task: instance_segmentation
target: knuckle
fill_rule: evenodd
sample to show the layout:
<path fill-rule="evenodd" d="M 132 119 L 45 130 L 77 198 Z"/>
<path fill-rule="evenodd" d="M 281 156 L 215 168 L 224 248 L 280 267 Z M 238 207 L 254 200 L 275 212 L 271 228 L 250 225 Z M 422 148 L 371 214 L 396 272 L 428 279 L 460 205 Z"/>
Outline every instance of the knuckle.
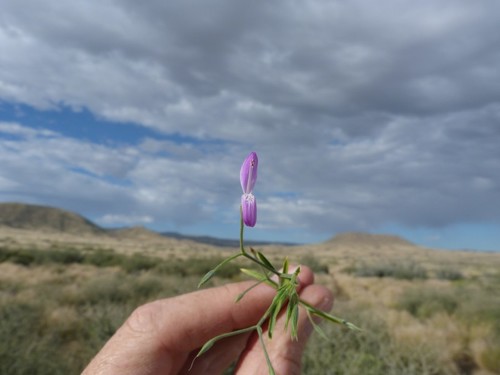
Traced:
<path fill-rule="evenodd" d="M 143 334 L 157 331 L 158 325 L 157 327 L 158 319 L 160 312 L 161 308 L 159 304 L 155 302 L 151 302 L 140 306 L 135 309 L 125 323 L 128 329 L 132 332 L 138 334 Z"/>

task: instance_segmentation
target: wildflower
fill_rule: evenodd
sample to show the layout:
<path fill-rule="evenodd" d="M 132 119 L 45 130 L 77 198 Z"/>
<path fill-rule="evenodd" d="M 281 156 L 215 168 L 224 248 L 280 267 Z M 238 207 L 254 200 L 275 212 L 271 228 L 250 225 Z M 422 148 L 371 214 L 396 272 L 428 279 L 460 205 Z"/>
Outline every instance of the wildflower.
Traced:
<path fill-rule="evenodd" d="M 243 192 L 241 199 L 242 215 L 244 224 L 250 227 L 255 227 L 257 216 L 257 209 L 256 200 L 253 194 L 253 189 L 255 185 L 257 177 L 258 160 L 256 152 L 251 152 L 247 157 L 243 163 L 240 172 L 240 180 Z"/>

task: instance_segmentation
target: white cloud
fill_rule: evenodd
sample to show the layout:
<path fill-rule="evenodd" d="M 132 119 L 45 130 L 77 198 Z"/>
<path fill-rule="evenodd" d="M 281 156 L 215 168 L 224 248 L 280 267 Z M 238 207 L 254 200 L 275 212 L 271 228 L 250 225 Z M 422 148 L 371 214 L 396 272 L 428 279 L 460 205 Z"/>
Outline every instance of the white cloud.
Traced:
<path fill-rule="evenodd" d="M 307 1 L 300 4 L 217 1 L 194 5 L 189 2 L 157 2 L 153 3 L 76 1 L 66 5 L 54 0 L 20 2 L 8 0 L 3 3 L 0 22 L 0 100 L 46 109 L 67 106 L 74 109 L 86 108 L 101 119 L 135 123 L 166 134 L 179 135 L 179 142 L 149 135 L 125 145 L 101 144 L 75 139 L 49 130 L 25 126 L 22 121 L 0 123 L 1 195 L 2 199 L 28 199 L 44 202 L 65 202 L 71 209 L 85 210 L 95 217 L 150 217 L 155 221 L 187 225 L 218 216 L 229 217 L 239 193 L 234 173 L 249 149 L 258 150 L 262 165 L 256 190 L 262 225 L 271 228 L 290 226 L 326 231 L 342 228 L 366 228 L 388 222 L 440 226 L 463 220 L 498 220 L 500 140 L 500 57 L 497 46 L 500 5 L 493 3 L 481 7 L 467 1 L 419 1 L 410 5 L 384 1 Z"/>

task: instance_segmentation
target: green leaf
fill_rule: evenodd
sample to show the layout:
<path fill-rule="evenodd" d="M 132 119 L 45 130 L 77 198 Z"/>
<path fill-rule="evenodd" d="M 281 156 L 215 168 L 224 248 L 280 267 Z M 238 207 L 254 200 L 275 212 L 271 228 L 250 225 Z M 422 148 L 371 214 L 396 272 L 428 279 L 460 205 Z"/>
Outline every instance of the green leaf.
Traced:
<path fill-rule="evenodd" d="M 278 289 L 277 293 L 274 298 L 271 304 L 270 309 L 270 315 L 268 327 L 268 334 L 269 338 L 272 338 L 273 331 L 276 324 L 277 318 L 279 314 L 282 307 L 286 301 L 288 297 L 288 293 L 287 289 L 282 287 L 283 288 Z"/>
<path fill-rule="evenodd" d="M 268 279 L 268 276 L 264 274 L 257 271 L 251 269 L 241 268 L 240 271 L 248 276 L 249 276 L 259 281 L 264 281 Z"/>
<path fill-rule="evenodd" d="M 259 326 L 257 326 L 257 330 L 259 338 L 259 340 L 263 349 L 264 354 L 266 361 L 268 367 L 269 375 L 276 375 L 267 351 L 264 341 L 263 337 L 262 328 Z"/>
<path fill-rule="evenodd" d="M 244 255 L 240 253 L 237 254 L 232 256 L 224 260 L 220 263 L 213 269 L 209 271 L 205 274 L 201 280 L 198 285 L 198 289 L 199 288 L 211 279 L 221 267 L 240 256 Z"/>
<path fill-rule="evenodd" d="M 352 330 L 362 331 L 362 329 L 344 319 L 337 317 L 317 309 L 312 306 L 308 304 L 304 304 L 303 301 L 301 301 L 304 306 L 313 314 L 318 316 L 328 321 L 338 324 L 343 325 Z"/>
<path fill-rule="evenodd" d="M 195 358 L 197 358 L 199 357 L 209 350 L 218 340 L 218 339 L 219 338 L 215 337 L 205 343 L 197 354 Z"/>
<path fill-rule="evenodd" d="M 259 252 L 256 252 L 257 256 L 262 263 L 270 270 L 277 272 L 277 271 L 270 261 L 265 257 L 263 253 Z"/>
<path fill-rule="evenodd" d="M 292 320 L 291 331 L 291 335 L 292 339 L 297 340 L 298 340 L 298 325 L 299 311 L 298 304 L 295 304 L 292 311 L 291 322 Z"/>
<path fill-rule="evenodd" d="M 199 288 L 207 282 L 215 275 L 216 271 L 216 269 L 211 269 L 213 270 L 208 271 L 203 277 L 200 281 L 198 285 L 198 289 Z"/>
<path fill-rule="evenodd" d="M 238 335 L 242 333 L 245 333 L 256 329 L 257 328 L 254 324 L 254 326 L 247 327 L 242 329 L 226 333 L 224 333 L 214 337 L 205 343 L 197 354 L 195 358 L 195 359 L 199 357 L 206 352 L 218 341 L 224 338 L 230 337 Z"/>
<path fill-rule="evenodd" d="M 306 309 L 306 312 L 310 322 L 314 330 L 324 339 L 328 341 L 330 341 L 329 337 L 328 337 L 324 331 L 314 320 L 311 315 L 310 310 Z"/>
<path fill-rule="evenodd" d="M 289 264 L 288 257 L 285 257 L 284 262 L 282 268 L 282 273 L 287 274 L 289 269 Z"/>
<path fill-rule="evenodd" d="M 295 340 L 298 338 L 298 322 L 299 308 L 298 310 L 299 304 L 299 297 L 294 289 L 293 292 L 289 298 L 286 315 L 285 329 L 288 329 L 289 324 L 291 323 L 291 329 L 290 327 L 291 334 L 291 338 Z"/>
<path fill-rule="evenodd" d="M 263 283 L 266 280 L 262 280 L 254 284 L 250 287 L 238 295 L 235 301 L 235 302 L 239 302 L 245 295 L 257 286 Z"/>

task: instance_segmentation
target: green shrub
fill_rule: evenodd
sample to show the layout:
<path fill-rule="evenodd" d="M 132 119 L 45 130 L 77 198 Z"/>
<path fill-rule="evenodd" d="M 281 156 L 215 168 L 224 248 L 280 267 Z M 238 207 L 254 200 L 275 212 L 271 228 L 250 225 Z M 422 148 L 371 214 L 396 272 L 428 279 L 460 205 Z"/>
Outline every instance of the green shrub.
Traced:
<path fill-rule="evenodd" d="M 361 277 L 377 277 L 381 278 L 386 277 L 390 277 L 398 279 L 405 279 L 409 280 L 418 279 L 427 279 L 427 274 L 426 270 L 412 262 L 390 263 L 381 262 L 369 265 L 365 264 L 348 268 L 344 271 L 352 273 L 356 276 Z"/>
<path fill-rule="evenodd" d="M 486 369 L 494 373 L 500 373 L 500 343 L 495 346 L 491 346 L 485 349 L 481 354 L 480 358 L 481 362 Z"/>
<path fill-rule="evenodd" d="M 299 259 L 300 264 L 306 265 L 311 268 L 313 272 L 318 274 L 321 273 L 327 274 L 329 273 L 329 269 L 327 264 L 321 262 L 318 258 L 314 256 L 309 254 L 302 257 Z"/>
<path fill-rule="evenodd" d="M 65 264 L 82 263 L 85 257 L 83 253 L 76 249 L 69 248 L 64 250 L 47 250 L 39 251 L 40 258 L 45 258 L 40 262 L 45 263 L 53 262 L 51 263 Z"/>
<path fill-rule="evenodd" d="M 398 308 L 403 309 L 407 311 L 414 316 L 423 319 L 428 318 L 439 312 L 444 312 L 451 315 L 456 311 L 460 304 L 459 296 L 451 291 L 446 290 L 442 291 L 431 289 L 419 289 L 407 289 L 402 295 L 397 305 Z"/>
<path fill-rule="evenodd" d="M 360 305 L 356 308 L 338 303 L 335 309 L 337 315 L 346 317 L 351 321 L 362 327 L 362 332 L 349 331 L 338 326 L 323 323 L 322 327 L 327 334 L 328 340 L 313 334 L 303 359 L 303 373 L 310 375 L 341 375 L 345 374 L 388 375 L 426 375 L 445 374 L 449 373 L 439 359 L 435 350 L 429 345 L 407 347 L 394 342 L 385 323 Z"/>
<path fill-rule="evenodd" d="M 193 276 L 201 277 L 224 260 L 222 257 L 202 257 L 204 258 L 178 259 L 165 260 L 157 264 L 153 271 L 163 274 L 170 275 L 177 275 L 182 277 Z M 232 278 L 240 273 L 238 262 L 232 262 L 227 264 L 218 270 L 217 275 L 218 277 L 227 278 Z"/>
<path fill-rule="evenodd" d="M 123 276 L 118 274 L 119 275 L 106 275 L 96 278 L 91 279 L 84 285 L 80 294 L 80 303 L 85 304 L 120 303 L 127 302 L 134 294 Z"/>
<path fill-rule="evenodd" d="M 158 296 L 167 289 L 165 283 L 160 279 L 156 277 L 149 276 L 147 277 L 137 278 L 131 285 L 132 292 L 136 297 L 140 296 L 143 298 L 147 299 Z"/>
<path fill-rule="evenodd" d="M 131 256 L 123 257 L 121 267 L 126 271 L 130 273 L 142 271 L 149 270 L 157 266 L 163 260 L 152 257 L 146 256 L 136 253 Z"/>
<path fill-rule="evenodd" d="M 460 280 L 464 279 L 464 275 L 459 271 L 452 269 L 447 268 L 445 269 L 440 269 L 436 271 L 436 276 L 438 279 L 454 281 Z"/>
<path fill-rule="evenodd" d="M 112 250 L 102 249 L 98 249 L 93 251 L 88 252 L 85 256 L 84 262 L 98 267 L 109 267 L 121 265 L 123 261 L 124 256 L 116 253 Z"/>
<path fill-rule="evenodd" d="M 57 249 L 49 249 L 45 250 L 33 249 L 8 249 L 2 248 L 0 251 L 0 262 L 9 261 L 13 263 L 25 266 L 36 265 L 41 265 L 49 263 L 67 264 L 74 263 L 82 263 L 84 259 L 84 255 L 79 250 L 70 248 L 61 250 Z"/>

